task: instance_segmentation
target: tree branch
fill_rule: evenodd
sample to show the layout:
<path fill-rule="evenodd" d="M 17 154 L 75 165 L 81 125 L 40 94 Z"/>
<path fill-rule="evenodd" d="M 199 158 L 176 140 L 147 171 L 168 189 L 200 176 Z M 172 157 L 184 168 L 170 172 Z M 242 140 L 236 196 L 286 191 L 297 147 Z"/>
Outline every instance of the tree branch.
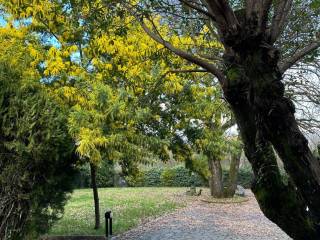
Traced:
<path fill-rule="evenodd" d="M 246 0 L 245 3 L 246 20 L 255 20 L 257 16 L 256 32 L 265 32 L 267 25 L 268 18 L 268 14 L 270 10 L 272 4 L 272 0 L 259 0 L 261 1 L 253 0 Z"/>
<path fill-rule="evenodd" d="M 320 47 L 320 39 L 317 39 L 317 41 L 311 43 L 305 47 L 296 52 L 295 54 L 281 62 L 279 65 L 279 68 L 282 73 L 284 73 L 284 72 L 295 64 L 304 57 Z"/>
<path fill-rule="evenodd" d="M 275 3 L 275 5 L 274 16 L 273 16 L 270 34 L 270 41 L 272 45 L 278 38 L 285 28 L 288 21 L 288 17 L 291 10 L 293 0 L 280 0 Z"/>
<path fill-rule="evenodd" d="M 213 14 L 198 6 L 197 6 L 189 1 L 185 0 L 178 0 L 182 3 L 191 8 L 195 10 L 199 13 L 204 14 L 204 15 L 210 17 L 214 22 L 215 20 L 215 18 Z"/>
<path fill-rule="evenodd" d="M 238 29 L 239 23 L 232 9 L 227 0 L 204 0 L 206 3 L 208 7 L 208 11 L 213 13 L 213 15 L 214 15 L 220 31 L 223 33 L 230 31 L 236 32 Z"/>
<path fill-rule="evenodd" d="M 169 70 L 162 75 L 161 74 L 161 79 L 167 76 L 168 74 L 173 73 L 208 73 L 208 71 L 204 69 L 191 69 L 187 70 L 186 68 L 186 70 L 182 69 L 171 69 L 173 70 Z"/>
<path fill-rule="evenodd" d="M 177 69 L 173 70 L 169 70 L 168 73 L 204 73 L 208 72 L 207 70 L 203 69 L 185 69 L 187 70 L 181 69 Z"/>
<path fill-rule="evenodd" d="M 154 40 L 162 45 L 174 53 L 182 58 L 203 68 L 217 77 L 222 86 L 224 86 L 226 82 L 225 76 L 223 74 L 219 69 L 217 69 L 215 65 L 201 58 L 191 54 L 174 46 L 169 42 L 163 39 L 163 38 L 157 30 L 152 20 L 148 19 L 152 24 L 155 31 L 153 31 L 145 24 L 144 20 L 138 17 L 135 13 L 130 10 L 131 12 L 136 18 L 139 22 L 144 31 Z"/>

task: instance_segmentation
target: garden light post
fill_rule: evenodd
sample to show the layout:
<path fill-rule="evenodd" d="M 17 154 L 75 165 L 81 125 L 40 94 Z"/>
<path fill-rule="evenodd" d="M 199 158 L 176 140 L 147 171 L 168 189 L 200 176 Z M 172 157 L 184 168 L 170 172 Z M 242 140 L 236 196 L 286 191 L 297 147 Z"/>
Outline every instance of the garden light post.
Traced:
<path fill-rule="evenodd" d="M 107 212 L 106 210 L 105 217 L 105 224 L 106 238 L 109 238 L 107 237 L 112 236 L 112 214 L 110 210 L 108 210 Z"/>
<path fill-rule="evenodd" d="M 192 170 L 191 177 L 191 182 L 190 180 L 191 185 L 190 183 L 191 187 L 190 188 L 191 194 L 193 197 L 196 193 L 196 189 L 195 180 L 195 175 L 193 171 Z"/>

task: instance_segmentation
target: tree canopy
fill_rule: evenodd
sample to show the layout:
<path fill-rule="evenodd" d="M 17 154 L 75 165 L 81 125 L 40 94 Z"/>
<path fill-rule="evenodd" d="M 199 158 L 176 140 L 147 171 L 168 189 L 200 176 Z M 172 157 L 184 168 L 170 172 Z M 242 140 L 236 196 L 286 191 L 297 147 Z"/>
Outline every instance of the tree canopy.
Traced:
<path fill-rule="evenodd" d="M 66 111 L 67 131 L 72 137 L 81 159 L 90 162 L 95 169 L 103 157 L 121 162 L 124 169 L 134 169 L 137 162 L 147 162 L 151 157 L 166 159 L 171 150 L 176 157 L 192 162 L 192 153 L 204 154 L 215 163 L 219 162 L 227 148 L 225 130 L 236 121 L 244 146 L 245 153 L 252 166 L 255 176 L 252 189 L 264 214 L 295 239 L 317 239 L 320 234 L 320 163 L 310 150 L 307 142 L 298 125 L 312 131 L 319 127 L 319 119 L 312 114 L 319 102 L 319 91 L 316 86 L 319 80 L 319 0 L 259 0 L 190 0 L 130 0 L 120 1 L 98 0 L 91 1 L 75 0 L 18 0 L 0 1 L 1 7 L 6 24 L 1 30 L 5 44 L 1 58 L 8 65 L 17 66 L 18 62 L 25 63 L 17 68 L 23 81 L 32 79 L 55 104 Z M 289 177 L 289 184 L 282 179 L 276 159 L 275 150 L 284 164 L 285 170 Z M 28 81 L 27 86 L 35 86 Z"/>
<path fill-rule="evenodd" d="M 139 22 L 146 33 L 156 41 L 175 54 L 209 72 L 219 81 L 225 97 L 235 115 L 245 147 L 245 152 L 253 168 L 256 178 L 252 189 L 265 215 L 277 224 L 294 239 L 316 239 L 319 234 L 319 208 L 320 200 L 316 192 L 320 191 L 320 163 L 312 154 L 308 146 L 308 142 L 301 132 L 294 114 L 296 109 L 292 101 L 285 94 L 285 79 L 297 87 L 293 91 L 300 95 L 299 84 L 294 84 L 293 78 L 284 78 L 285 72 L 297 77 L 300 75 L 288 69 L 300 66 L 311 65 L 318 61 L 319 48 L 320 44 L 319 35 L 319 1 L 284 0 L 274 1 L 267 0 L 257 1 L 250 0 L 242 1 L 213 0 L 175 1 L 153 1 L 144 0 L 135 2 L 126 1 L 121 4 Z M 171 34 L 179 37 L 187 31 L 191 36 L 200 34 L 199 30 L 205 25 L 209 30 L 207 39 L 219 41 L 223 47 L 217 52 L 194 43 L 192 48 L 188 51 L 173 44 L 170 39 L 162 35 L 153 21 L 160 14 L 164 19 L 162 24 L 170 26 Z M 274 153 L 273 147 L 284 162 L 284 166 L 292 181 L 293 185 L 287 185 L 282 181 Z M 290 205 L 278 206 L 277 202 L 290 202 Z M 306 83 L 314 86 L 313 80 Z M 313 67 L 307 69 L 313 71 Z M 299 81 L 305 80 L 301 77 Z"/>

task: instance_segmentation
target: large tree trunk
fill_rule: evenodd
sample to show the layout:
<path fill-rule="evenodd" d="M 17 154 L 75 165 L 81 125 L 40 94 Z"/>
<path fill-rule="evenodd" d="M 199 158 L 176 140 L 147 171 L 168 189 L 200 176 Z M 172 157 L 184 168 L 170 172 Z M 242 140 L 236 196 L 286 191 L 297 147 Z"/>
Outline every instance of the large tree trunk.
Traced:
<path fill-rule="evenodd" d="M 240 162 L 241 152 L 242 151 L 240 151 L 236 153 L 232 153 L 231 160 L 231 162 L 229 172 L 229 176 L 227 188 L 226 190 L 225 197 L 233 197 L 235 193 L 237 186 L 238 175 Z"/>
<path fill-rule="evenodd" d="M 209 183 L 211 196 L 217 198 L 221 198 L 224 196 L 224 192 L 222 175 L 222 171 L 221 162 L 218 160 L 214 160 L 210 159 L 209 162 L 209 168 L 210 172 Z"/>
<path fill-rule="evenodd" d="M 282 74 L 279 68 L 279 51 L 273 46 L 274 42 L 273 36 L 266 27 L 268 8 L 268 3 L 265 12 L 260 12 L 260 20 L 258 12 L 243 11 L 231 12 L 231 16 L 226 25 L 221 21 L 221 38 L 226 50 L 224 58 L 226 68 L 226 78 L 222 78 L 213 68 L 212 72 L 218 76 L 227 100 L 230 104 L 236 117 L 245 146 L 245 152 L 254 170 L 255 180 L 252 189 L 264 214 L 279 226 L 294 239 L 320 239 L 320 161 L 313 156 L 308 146 L 308 142 L 299 129 L 294 115 L 295 107 L 291 100 L 284 96 L 284 85 L 282 81 Z M 289 176 L 289 184 L 284 184 L 280 175 L 273 148 L 279 155 Z M 234 29 L 230 29 L 230 23 L 234 24 Z M 225 7 L 222 11 L 230 11 Z"/>
<path fill-rule="evenodd" d="M 255 114 L 257 125 L 259 129 L 259 134 L 264 138 L 270 141 L 281 158 L 284 164 L 285 169 L 305 201 L 315 222 L 316 222 L 319 229 L 320 217 L 320 161 L 314 157 L 308 146 L 308 142 L 299 129 L 294 116 L 294 105 L 290 100 L 284 97 L 284 88 L 281 76 L 276 66 L 272 66 L 266 67 L 263 60 L 256 68 L 258 76 L 249 70 L 247 74 L 250 78 L 256 77 L 252 84 L 252 104 L 255 109 Z M 263 50 L 261 56 L 270 57 Z"/>
<path fill-rule="evenodd" d="M 280 95 L 281 96 L 264 96 L 254 102 L 257 109 L 257 118 L 261 123 L 261 131 L 264 137 L 270 141 L 281 158 L 284 164 L 285 169 L 304 198 L 315 220 L 320 224 L 320 167 L 319 160 L 314 157 L 308 146 L 308 142 L 299 129 L 293 114 L 294 110 L 293 103 L 287 99 Z M 269 79 L 272 81 L 265 91 L 273 87 L 275 79 Z M 258 94 L 262 96 L 260 88 Z"/>
<path fill-rule="evenodd" d="M 95 229 L 99 229 L 100 227 L 100 212 L 99 201 L 98 190 L 96 182 L 96 166 L 92 164 L 90 164 L 91 176 L 91 185 L 93 192 L 94 201 L 95 217 Z"/>
<path fill-rule="evenodd" d="M 270 142 L 273 139 L 268 139 L 260 129 L 261 119 L 257 117 L 256 108 L 252 102 L 252 88 L 248 79 L 229 79 L 228 87 L 224 89 L 225 97 L 230 104 L 235 115 L 244 145 L 245 153 L 252 166 L 254 172 L 255 178 L 252 186 L 252 190 L 258 202 L 261 209 L 268 218 L 275 223 L 294 239 L 319 239 L 318 221 L 306 210 L 307 204 L 300 191 L 297 191 L 295 186 L 291 184 L 286 185 L 283 181 L 280 174 L 275 155 Z M 291 176 L 299 173 L 289 171 L 293 169 L 286 169 Z M 292 156 L 286 161 L 297 161 L 296 157 Z M 269 131 L 280 131 L 276 128 L 274 129 L 269 129 Z M 282 142 L 283 147 L 289 143 Z M 309 178 L 308 173 L 303 178 Z"/>

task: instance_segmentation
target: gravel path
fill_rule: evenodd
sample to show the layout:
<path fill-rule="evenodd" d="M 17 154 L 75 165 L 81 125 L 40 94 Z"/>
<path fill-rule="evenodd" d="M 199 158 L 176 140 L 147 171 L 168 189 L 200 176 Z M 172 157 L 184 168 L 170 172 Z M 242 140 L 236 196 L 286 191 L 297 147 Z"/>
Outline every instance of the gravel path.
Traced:
<path fill-rule="evenodd" d="M 118 240 L 287 240 L 291 239 L 281 230 L 274 224 L 264 217 L 260 210 L 256 201 L 250 192 L 249 194 L 249 201 L 243 203 L 233 204 L 219 204 L 207 203 L 200 201 L 194 201 L 186 207 L 168 215 L 158 218 L 120 235 L 112 238 Z"/>

